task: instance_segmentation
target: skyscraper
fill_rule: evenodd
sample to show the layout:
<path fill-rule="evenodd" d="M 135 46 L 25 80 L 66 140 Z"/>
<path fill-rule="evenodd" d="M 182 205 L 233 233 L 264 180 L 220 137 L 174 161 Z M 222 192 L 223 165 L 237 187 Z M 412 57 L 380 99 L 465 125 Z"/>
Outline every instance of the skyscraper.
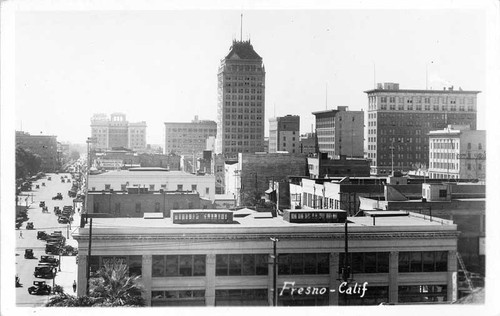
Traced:
<path fill-rule="evenodd" d="M 255 51 L 249 41 L 234 41 L 227 56 L 221 62 L 218 73 L 218 102 L 217 125 L 217 137 L 216 152 L 228 155 L 234 155 L 238 153 L 249 153 L 260 152 L 264 150 L 265 81 L 265 70 L 262 59 Z"/>
<path fill-rule="evenodd" d="M 376 89 L 366 91 L 368 98 L 368 138 L 368 158 L 372 159 L 371 168 L 371 174 L 387 174 L 394 170 L 406 171 L 420 167 L 429 167 L 429 141 L 428 133 L 432 130 L 445 129 L 449 124 L 460 125 L 469 125 L 471 130 L 476 130 L 477 107 L 476 109 L 477 94 L 481 91 L 471 91 L 455 90 L 451 87 L 443 90 L 415 90 L 399 89 L 399 83 L 379 83 Z"/>

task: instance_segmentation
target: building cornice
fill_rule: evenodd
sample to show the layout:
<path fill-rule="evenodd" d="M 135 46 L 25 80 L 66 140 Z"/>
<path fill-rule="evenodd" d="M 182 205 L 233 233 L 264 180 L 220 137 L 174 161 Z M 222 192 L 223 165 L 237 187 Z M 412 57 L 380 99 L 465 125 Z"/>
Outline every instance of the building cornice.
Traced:
<path fill-rule="evenodd" d="M 212 240 L 216 241 L 225 240 L 253 240 L 257 241 L 262 240 L 268 241 L 270 237 L 275 238 L 295 240 L 321 239 L 330 240 L 345 240 L 345 233 L 325 234 L 317 234 L 312 235 L 279 233 L 273 234 L 182 234 L 123 234 L 107 234 L 105 235 L 92 233 L 92 241 L 116 240 L 123 241 L 162 241 L 183 240 L 187 241 L 194 240 Z M 371 233 L 348 233 L 349 240 L 375 240 L 398 239 L 457 239 L 460 233 L 459 231 L 435 231 L 431 232 L 393 232 Z M 80 242 L 88 242 L 88 234 L 83 235 L 74 235 L 73 237 Z"/>

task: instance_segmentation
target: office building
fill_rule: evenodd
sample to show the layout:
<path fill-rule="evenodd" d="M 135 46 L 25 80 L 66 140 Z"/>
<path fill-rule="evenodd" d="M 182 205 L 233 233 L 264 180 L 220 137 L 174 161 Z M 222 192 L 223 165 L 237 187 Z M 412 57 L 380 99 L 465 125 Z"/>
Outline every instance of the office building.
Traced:
<path fill-rule="evenodd" d="M 457 227 L 451 221 L 440 219 L 430 220 L 422 215 L 410 212 L 392 212 L 379 217 L 379 212 L 372 212 L 366 217 L 348 217 L 347 235 L 349 240 L 347 260 L 351 273 L 338 273 L 345 270 L 345 212 L 338 210 L 285 210 L 283 216 L 273 217 L 269 214 L 243 209 L 235 212 L 224 210 L 173 210 L 171 218 L 163 218 L 147 214 L 142 218 L 93 218 L 90 265 L 91 275 L 108 260 L 119 259 L 128 264 L 130 275 L 141 275 L 140 282 L 144 285 L 146 305 L 154 306 L 273 306 L 273 293 L 277 294 L 277 306 L 330 305 L 378 305 L 382 303 L 408 304 L 425 303 L 448 303 L 457 299 L 454 277 L 457 272 Z M 84 295 L 86 288 L 86 274 L 89 243 L 89 226 L 85 225 L 72 234 L 79 244 L 77 296 Z M 354 285 L 367 290 L 349 295 L 343 293 L 349 286 L 353 292 Z M 269 237 L 276 237 L 277 265 L 273 264 L 273 242 Z M 297 292 L 299 288 L 316 287 L 314 295 L 305 295 L 305 291 Z M 277 274 L 276 288 L 273 285 L 274 270 Z M 345 278 L 351 281 L 348 285 L 342 283 Z M 296 291 L 290 292 L 292 285 Z"/>
<path fill-rule="evenodd" d="M 486 174 L 486 131 L 482 130 L 470 130 L 468 126 L 457 126 L 449 125 L 446 129 L 430 131 L 428 135 L 429 139 L 429 175 L 431 178 L 444 179 L 474 179 L 485 180 Z"/>
<path fill-rule="evenodd" d="M 397 83 L 378 84 L 376 89 L 365 91 L 368 97 L 368 122 L 367 126 L 368 156 L 372 161 L 371 168 L 371 174 L 390 174 L 392 170 L 403 171 L 420 168 L 427 169 L 429 162 L 428 133 L 432 130 L 445 129 L 449 124 L 462 125 L 469 125 L 471 130 L 476 130 L 477 104 L 477 95 L 481 91 L 465 91 L 461 89 L 456 90 L 452 87 L 441 90 L 418 90 L 400 89 Z"/>
<path fill-rule="evenodd" d="M 364 111 L 349 111 L 347 106 L 338 106 L 336 110 L 328 110 L 315 112 L 311 113 L 316 116 L 316 133 L 319 152 L 323 153 L 327 153 L 330 158 L 337 158 L 343 155 L 350 157 L 356 157 L 363 158 L 364 154 L 363 144 L 364 142 Z"/>
<path fill-rule="evenodd" d="M 199 120 L 197 115 L 193 120 L 187 123 L 169 122 L 165 122 L 165 148 L 164 153 L 167 154 L 174 153 L 178 155 L 196 155 L 197 157 L 201 156 L 207 145 L 207 140 L 211 137 L 215 137 L 217 132 L 217 123 L 209 120 Z"/>
<path fill-rule="evenodd" d="M 41 160 L 41 164 L 40 169 L 44 172 L 55 172 L 60 168 L 59 161 L 59 154 L 61 153 L 58 149 L 58 144 L 56 136 L 44 135 L 30 135 L 29 133 L 21 131 L 16 131 L 15 135 L 16 147 L 20 147 L 24 149 L 28 150 L 32 153 L 40 156 Z"/>
<path fill-rule="evenodd" d="M 287 115 L 283 117 L 275 117 L 269 119 L 269 153 L 275 153 L 281 151 L 285 151 L 289 153 L 300 153 L 300 116 L 294 115 Z"/>
<path fill-rule="evenodd" d="M 146 144 L 146 122 L 129 123 L 126 119 L 126 115 L 122 113 L 111 113 L 109 120 L 106 114 L 94 114 L 91 120 L 91 136 L 95 141 L 92 145 L 94 149 L 100 150 L 104 150 L 116 148 L 125 148 L 140 151 L 145 151 L 147 147 Z"/>
<path fill-rule="evenodd" d="M 218 72 L 218 92 L 216 153 L 229 154 L 262 152 L 264 148 L 265 84 L 265 70 L 262 58 L 258 55 L 249 41 L 238 41 L 234 40 L 229 53 L 221 62 Z"/>

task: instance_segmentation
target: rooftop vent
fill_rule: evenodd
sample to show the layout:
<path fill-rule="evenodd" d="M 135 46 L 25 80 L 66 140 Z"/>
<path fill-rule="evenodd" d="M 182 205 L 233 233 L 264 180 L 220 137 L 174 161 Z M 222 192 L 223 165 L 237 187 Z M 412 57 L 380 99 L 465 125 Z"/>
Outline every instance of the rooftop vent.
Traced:
<path fill-rule="evenodd" d="M 144 219 L 162 219 L 164 218 L 163 213 L 159 212 L 155 213 L 144 213 L 143 218 Z"/>
<path fill-rule="evenodd" d="M 172 212 L 172 220 L 174 224 L 233 224 L 233 212 L 228 210 L 176 210 Z"/>
<path fill-rule="evenodd" d="M 347 212 L 342 210 L 338 210 L 326 209 L 322 210 L 300 209 L 293 210 L 285 210 L 283 214 L 283 219 L 288 222 L 293 223 L 344 223 L 347 218 Z"/>

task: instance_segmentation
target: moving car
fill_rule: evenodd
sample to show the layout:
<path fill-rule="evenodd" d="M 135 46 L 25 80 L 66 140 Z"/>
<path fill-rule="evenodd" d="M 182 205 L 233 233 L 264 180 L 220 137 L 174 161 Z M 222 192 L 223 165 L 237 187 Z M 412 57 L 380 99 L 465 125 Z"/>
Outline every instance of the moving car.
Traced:
<path fill-rule="evenodd" d="M 61 193 L 57 193 L 56 196 L 52 197 L 52 200 L 62 200 L 63 198 L 62 194 Z"/>
<path fill-rule="evenodd" d="M 25 249 L 25 251 L 24 258 L 27 259 L 34 259 L 33 249 Z"/>
<path fill-rule="evenodd" d="M 40 201 L 39 206 L 40 207 L 45 207 L 45 201 Z"/>
<path fill-rule="evenodd" d="M 45 281 L 33 281 L 33 286 L 29 287 L 28 289 L 28 293 L 31 295 L 49 295 L 51 292 L 51 287 L 48 285 L 47 285 Z"/>
<path fill-rule="evenodd" d="M 40 258 L 39 263 L 42 264 L 50 264 L 52 266 L 57 266 L 59 264 L 59 260 L 56 258 L 52 256 L 42 255 Z"/>
<path fill-rule="evenodd" d="M 32 230 L 34 229 L 34 225 L 33 222 L 28 222 L 26 225 L 26 229 L 28 230 Z"/>
<path fill-rule="evenodd" d="M 48 236 L 48 234 L 44 231 L 38 231 L 37 234 L 37 239 L 44 240 L 46 240 Z"/>

